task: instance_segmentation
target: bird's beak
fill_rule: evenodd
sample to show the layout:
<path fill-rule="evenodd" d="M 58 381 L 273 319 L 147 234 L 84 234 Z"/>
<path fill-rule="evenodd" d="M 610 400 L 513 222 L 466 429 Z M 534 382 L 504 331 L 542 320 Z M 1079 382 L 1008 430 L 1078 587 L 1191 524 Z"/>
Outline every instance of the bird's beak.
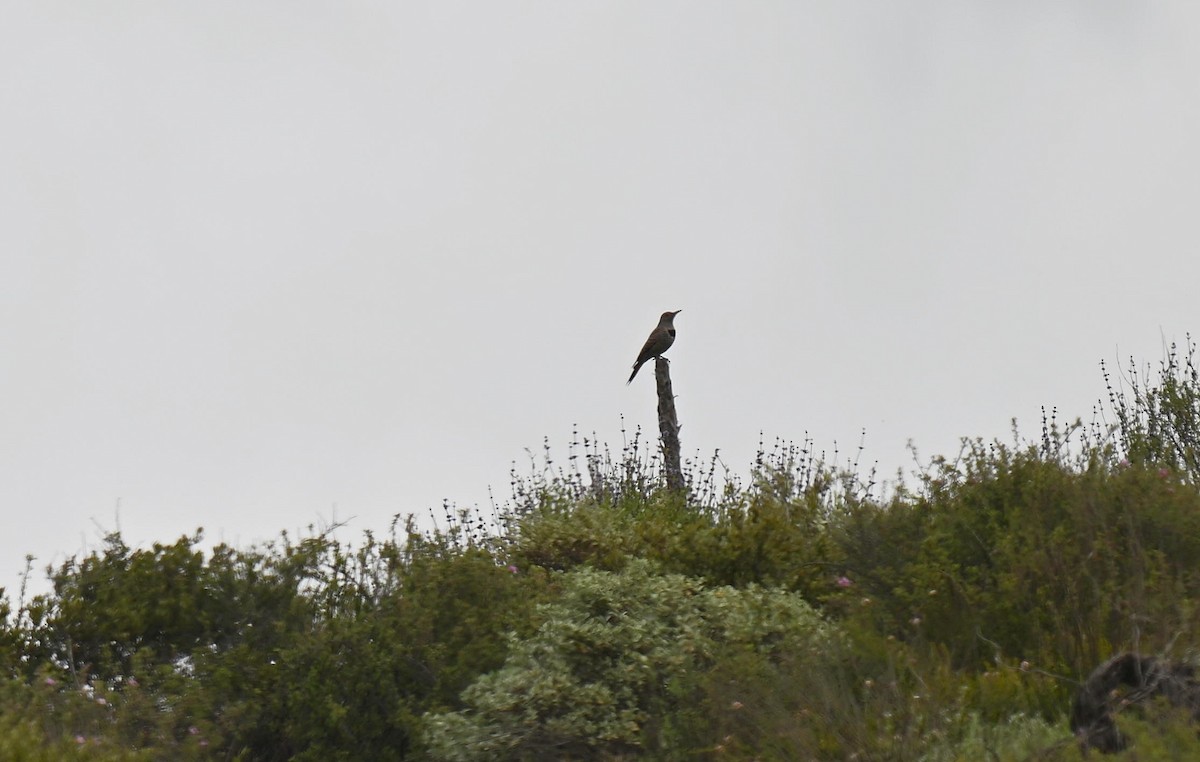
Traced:
<path fill-rule="evenodd" d="M 683 311 L 682 310 L 678 310 L 674 312 L 673 315 L 676 315 Z"/>

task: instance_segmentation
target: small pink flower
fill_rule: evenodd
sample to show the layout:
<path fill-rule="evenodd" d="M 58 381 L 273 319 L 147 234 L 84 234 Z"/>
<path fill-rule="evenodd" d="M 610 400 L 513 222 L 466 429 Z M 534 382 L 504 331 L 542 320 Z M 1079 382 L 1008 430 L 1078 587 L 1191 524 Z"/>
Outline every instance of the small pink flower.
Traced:
<path fill-rule="evenodd" d="M 200 732 L 199 728 L 195 726 L 190 726 L 188 729 L 188 733 L 191 735 L 198 735 Z"/>
<path fill-rule="evenodd" d="M 44 685 L 52 687 L 57 685 L 57 681 L 53 677 L 47 676 L 44 680 Z"/>
<path fill-rule="evenodd" d="M 519 568 L 514 565 L 508 565 L 507 568 L 508 571 L 513 574 L 519 574 Z"/>
<path fill-rule="evenodd" d="M 77 735 L 73 738 L 77 744 L 81 745 L 86 743 L 86 737 L 82 735 Z"/>
<path fill-rule="evenodd" d="M 846 588 L 850 587 L 854 584 L 852 580 L 845 576 L 840 576 L 836 582 L 837 586 L 842 588 Z"/>
<path fill-rule="evenodd" d="M 1157 471 L 1160 478 L 1167 478 L 1171 472 L 1167 468 L 1161 468 Z"/>
<path fill-rule="evenodd" d="M 105 698 L 101 697 L 100 697 L 96 699 L 97 704 L 101 705 L 102 706 L 106 706 L 108 702 L 107 702 Z"/>
<path fill-rule="evenodd" d="M 1126 468 L 1130 466 L 1130 461 L 1124 458 L 1119 461 L 1119 466 L 1123 467 L 1121 468 Z"/>
<path fill-rule="evenodd" d="M 134 677 L 130 677 L 126 683 L 131 687 L 139 687 L 139 681 Z"/>

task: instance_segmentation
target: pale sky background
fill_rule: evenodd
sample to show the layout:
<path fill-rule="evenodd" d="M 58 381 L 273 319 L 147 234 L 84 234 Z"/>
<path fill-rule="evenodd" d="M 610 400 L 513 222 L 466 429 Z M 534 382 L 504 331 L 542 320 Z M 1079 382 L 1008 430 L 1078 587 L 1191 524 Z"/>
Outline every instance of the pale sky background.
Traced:
<path fill-rule="evenodd" d="M 352 518 L 349 531 L 385 530 L 392 515 L 508 494 L 508 468 L 548 438 L 561 462 L 574 425 L 620 449 L 620 418 L 655 433 L 652 373 L 625 387 L 630 364 L 661 311 L 681 308 L 672 365 L 685 453 L 720 451 L 733 470 L 746 474 L 760 435 L 854 448 L 866 428 L 866 454 L 886 474 L 911 463 L 904 445 L 912 438 L 924 456 L 956 453 L 960 436 L 1009 439 L 1010 418 L 1037 437 L 1041 405 L 1087 419 L 1104 389 L 1097 362 L 1159 362 L 1166 341 L 1200 330 L 1200 2 L 1035 1 L 775 2 L 107 2 L 0 2 L 0 499 L 0 583 L 12 591 L 26 552 L 41 566 L 93 546 L 118 520 L 127 542 L 143 546 L 204 527 L 208 538 L 246 545 L 316 522 Z"/>

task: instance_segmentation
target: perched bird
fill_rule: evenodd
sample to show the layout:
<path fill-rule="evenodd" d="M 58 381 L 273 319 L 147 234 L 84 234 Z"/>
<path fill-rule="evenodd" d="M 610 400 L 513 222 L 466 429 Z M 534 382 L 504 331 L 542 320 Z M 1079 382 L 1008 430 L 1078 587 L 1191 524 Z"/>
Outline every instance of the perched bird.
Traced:
<path fill-rule="evenodd" d="M 671 347 L 676 337 L 676 330 L 673 325 L 673 318 L 682 310 L 678 310 L 673 312 L 669 311 L 662 314 L 656 328 L 652 331 L 641 350 L 633 367 L 633 371 L 626 384 L 631 383 L 643 364 L 653 358 L 659 357 Z"/>

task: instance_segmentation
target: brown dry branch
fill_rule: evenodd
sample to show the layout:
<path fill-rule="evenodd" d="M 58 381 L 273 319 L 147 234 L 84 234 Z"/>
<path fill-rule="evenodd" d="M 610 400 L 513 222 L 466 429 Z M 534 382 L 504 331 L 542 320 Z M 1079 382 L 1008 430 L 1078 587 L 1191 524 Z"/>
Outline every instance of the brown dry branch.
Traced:
<path fill-rule="evenodd" d="M 1116 725 L 1113 715 L 1113 704 L 1117 699 L 1119 686 L 1130 686 L 1133 690 L 1119 698 L 1121 705 L 1132 705 L 1157 696 L 1164 696 L 1172 706 L 1186 708 L 1191 712 L 1193 720 L 1200 719 L 1200 688 L 1193 666 L 1164 661 L 1127 652 L 1113 657 L 1095 669 L 1081 687 L 1072 703 L 1070 726 L 1085 754 L 1092 748 L 1104 753 L 1114 753 L 1125 749 L 1127 741 Z"/>

